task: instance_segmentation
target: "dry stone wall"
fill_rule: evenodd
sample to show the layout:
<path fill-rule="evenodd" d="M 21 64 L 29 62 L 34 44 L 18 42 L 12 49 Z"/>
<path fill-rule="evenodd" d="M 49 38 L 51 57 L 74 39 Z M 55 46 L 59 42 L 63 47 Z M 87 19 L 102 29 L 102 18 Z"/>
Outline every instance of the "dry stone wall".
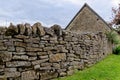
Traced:
<path fill-rule="evenodd" d="M 6 28 L 0 28 L 0 80 L 48 80 L 59 77 L 73 74 L 75 69 L 81 70 L 94 64 L 102 59 L 110 53 L 109 50 L 108 42 L 105 34 L 101 32 L 93 33 L 86 33 L 80 34 L 67 31 L 61 29 L 61 27 L 57 25 L 55 25 L 50 28 L 43 27 L 40 23 L 36 23 L 32 26 L 29 26 L 31 25 L 27 23 L 24 25 L 19 23 L 16 27 L 12 24 L 10 24 L 10 27 Z"/>

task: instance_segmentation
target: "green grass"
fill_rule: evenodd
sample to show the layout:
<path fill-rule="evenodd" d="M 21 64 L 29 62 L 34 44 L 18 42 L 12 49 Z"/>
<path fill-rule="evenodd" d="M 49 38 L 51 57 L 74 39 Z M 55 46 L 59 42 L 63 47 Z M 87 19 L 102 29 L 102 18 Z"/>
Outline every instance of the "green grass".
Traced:
<path fill-rule="evenodd" d="M 120 80 L 120 55 L 116 55 L 112 54 L 113 55 L 110 55 L 106 58 L 100 62 L 91 67 L 86 69 L 82 71 L 76 71 L 76 73 L 71 76 L 63 77 L 64 78 L 59 78 L 56 80 Z"/>

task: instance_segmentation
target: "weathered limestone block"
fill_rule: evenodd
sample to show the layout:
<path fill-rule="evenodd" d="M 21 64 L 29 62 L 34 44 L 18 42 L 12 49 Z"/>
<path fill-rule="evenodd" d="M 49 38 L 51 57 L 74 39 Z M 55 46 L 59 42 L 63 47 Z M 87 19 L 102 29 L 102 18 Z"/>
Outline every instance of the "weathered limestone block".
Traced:
<path fill-rule="evenodd" d="M 53 41 L 53 43 L 57 43 L 58 41 L 56 40 L 58 40 L 57 36 L 52 36 L 54 37 L 50 37 L 50 41 Z"/>
<path fill-rule="evenodd" d="M 45 46 L 44 51 L 49 51 L 54 49 L 54 50 L 56 49 L 52 46 L 48 46 L 50 47 L 46 47 Z"/>
<path fill-rule="evenodd" d="M 74 61 L 69 64 L 72 65 L 73 65 L 75 69 L 82 69 L 82 68 L 84 64 L 83 63 L 79 61 L 80 62 L 76 61 Z"/>
<path fill-rule="evenodd" d="M 7 36 L 11 36 L 19 34 L 18 33 L 18 29 L 15 25 L 14 26 L 11 22 L 10 25 L 6 31 L 5 34 Z"/>
<path fill-rule="evenodd" d="M 71 42 L 72 40 L 72 36 L 65 36 L 64 39 L 66 41 Z"/>
<path fill-rule="evenodd" d="M 19 67 L 18 66 L 17 71 L 22 72 L 33 70 L 33 66 L 29 66 L 27 67 L 21 66 L 23 67 Z"/>
<path fill-rule="evenodd" d="M 75 58 L 73 57 L 67 57 L 67 61 L 74 61 Z"/>
<path fill-rule="evenodd" d="M 0 69 L 0 75 L 4 75 L 4 69 Z"/>
<path fill-rule="evenodd" d="M 19 38 L 12 38 L 9 40 L 11 43 L 16 42 L 23 42 L 23 40 Z M 22 36 L 20 35 L 18 35 L 18 36 Z M 14 37 L 15 37 L 15 36 L 14 35 Z M 17 35 L 16 35 L 16 36 L 17 36 Z"/>
<path fill-rule="evenodd" d="M 58 44 L 58 41 L 56 39 L 55 41 L 51 40 L 50 41 L 49 43 L 54 44 Z"/>
<path fill-rule="evenodd" d="M 15 78 L 20 76 L 20 72 L 12 71 L 10 72 L 5 72 L 5 76 L 9 78 L 10 77 L 11 77 Z"/>
<path fill-rule="evenodd" d="M 33 39 L 29 38 L 28 39 L 24 39 L 25 44 L 26 43 L 30 43 L 28 44 L 32 43 L 33 45 Z"/>
<path fill-rule="evenodd" d="M 36 23 L 32 26 L 32 30 L 34 35 L 44 36 L 45 34 L 45 32 L 43 26 L 42 27 L 41 23 L 38 22 Z"/>
<path fill-rule="evenodd" d="M 77 56 L 73 53 L 67 54 L 68 58 L 69 57 L 75 58 Z"/>
<path fill-rule="evenodd" d="M 81 51 L 75 51 L 74 55 L 75 53 L 75 58 L 78 59 L 81 57 Z M 84 53 L 86 53 L 85 51 Z"/>
<path fill-rule="evenodd" d="M 62 32 L 63 36 L 64 36 L 68 35 L 68 31 L 67 31 L 63 29 Z"/>
<path fill-rule="evenodd" d="M 93 65 L 91 61 L 87 60 L 84 60 L 84 67 L 89 67 Z M 95 62 L 96 64 L 96 59 Z"/>
<path fill-rule="evenodd" d="M 43 50 L 40 48 L 36 48 L 30 47 L 26 47 L 26 51 L 37 52 L 38 52 Z"/>
<path fill-rule="evenodd" d="M 72 37 L 72 41 L 76 41 L 74 42 L 78 41 L 78 38 L 74 37 Z"/>
<path fill-rule="evenodd" d="M 5 41 L 4 44 L 7 46 L 14 46 L 13 41 L 11 38 L 9 41 Z M 3 41 L 4 40 L 0 41 L 0 47 L 2 45 L 3 47 Z"/>
<path fill-rule="evenodd" d="M 98 55 L 93 55 L 95 54 L 88 56 L 93 59 L 98 57 Z"/>
<path fill-rule="evenodd" d="M 3 46 L 4 45 L 4 41 L 2 40 L 0 40 L 0 46 Z M 6 42 L 5 41 L 5 43 L 6 43 Z"/>
<path fill-rule="evenodd" d="M 25 50 L 25 48 L 20 47 L 16 47 L 16 52 L 24 52 Z"/>
<path fill-rule="evenodd" d="M 18 55 L 23 55 L 27 53 L 25 52 L 13 52 L 13 54 Z"/>
<path fill-rule="evenodd" d="M 51 54 L 50 57 L 50 62 L 54 62 L 65 61 L 66 59 L 66 54 L 64 53 L 58 53 L 56 54 Z"/>
<path fill-rule="evenodd" d="M 55 70 L 51 68 L 53 67 L 49 66 L 44 66 L 46 67 L 40 67 L 40 70 L 48 71 L 49 70 Z"/>
<path fill-rule="evenodd" d="M 40 59 L 47 59 L 48 57 L 48 55 L 43 55 L 45 56 L 39 56 Z"/>
<path fill-rule="evenodd" d="M 5 68 L 4 71 L 7 72 L 16 72 L 17 70 L 17 68 Z"/>
<path fill-rule="evenodd" d="M 33 25 L 36 26 L 38 30 L 38 34 L 41 36 L 44 36 L 45 34 L 45 32 L 43 26 L 42 27 L 41 23 L 38 22 Z"/>
<path fill-rule="evenodd" d="M 34 35 L 37 35 L 37 31 L 38 29 L 36 25 L 34 24 L 32 27 L 32 31 Z"/>
<path fill-rule="evenodd" d="M 28 52 L 26 54 L 29 56 L 33 56 L 31 57 L 37 56 L 37 53 L 35 52 Z"/>
<path fill-rule="evenodd" d="M 76 56 L 74 60 L 79 62 L 80 61 L 81 61 L 80 57 L 78 57 Z"/>
<path fill-rule="evenodd" d="M 53 63 L 53 67 L 56 69 L 60 69 L 60 64 L 58 63 Z"/>
<path fill-rule="evenodd" d="M 40 38 L 38 37 L 33 38 L 33 37 L 28 38 L 30 39 L 24 39 L 24 42 L 30 43 L 39 44 L 40 42 Z"/>
<path fill-rule="evenodd" d="M 60 37 L 61 35 L 62 37 L 62 30 L 60 26 L 56 24 L 51 27 L 54 31 L 54 35 L 55 34 Z"/>
<path fill-rule="evenodd" d="M 20 34 L 24 34 L 26 29 L 26 27 L 22 24 L 18 24 L 17 27 L 19 28 Z"/>
<path fill-rule="evenodd" d="M 1 33 L 0 39 L 3 39 L 3 36 L 7 30 L 6 26 L 2 27 L 0 27 L 0 35 Z"/>
<path fill-rule="evenodd" d="M 59 44 L 62 45 L 66 44 L 66 42 L 62 40 L 59 40 Z"/>
<path fill-rule="evenodd" d="M 62 36 L 58 38 L 58 41 L 63 41 L 63 34 Z"/>
<path fill-rule="evenodd" d="M 49 44 L 45 44 L 45 46 L 57 46 L 53 43 L 47 43 Z"/>
<path fill-rule="evenodd" d="M 8 36 L 4 35 L 3 38 L 6 39 L 12 39 L 12 36 Z"/>
<path fill-rule="evenodd" d="M 66 69 L 58 69 L 57 71 L 58 73 L 65 72 L 68 70 Z"/>
<path fill-rule="evenodd" d="M 67 71 L 67 74 L 68 76 L 74 74 L 75 70 L 69 70 L 71 71 Z"/>
<path fill-rule="evenodd" d="M 68 70 L 74 70 L 75 69 L 73 64 L 73 67 L 71 64 L 69 67 L 68 65 Z"/>
<path fill-rule="evenodd" d="M 43 67 L 48 66 L 52 66 L 52 63 L 46 62 L 45 63 L 41 63 L 42 68 Z"/>
<path fill-rule="evenodd" d="M 42 56 L 49 54 L 46 52 L 37 52 L 37 55 Z"/>
<path fill-rule="evenodd" d="M 33 61 L 37 60 L 37 56 L 35 57 L 29 57 L 28 59 L 29 61 Z"/>
<path fill-rule="evenodd" d="M 11 62 L 6 62 L 6 67 L 27 67 L 31 66 L 31 62 L 25 61 L 13 61 Z"/>
<path fill-rule="evenodd" d="M 5 46 L 0 46 L 0 51 L 6 51 L 7 49 L 7 47 Z"/>
<path fill-rule="evenodd" d="M 63 68 L 64 70 L 64 68 L 68 68 L 68 67 L 70 63 L 68 62 L 61 62 L 60 64 L 62 69 Z"/>
<path fill-rule="evenodd" d="M 32 29 L 30 24 L 29 23 L 25 23 L 24 27 L 25 26 L 26 27 L 26 31 L 25 34 L 29 36 L 32 34 Z"/>
<path fill-rule="evenodd" d="M 50 28 L 44 27 L 44 28 L 46 35 L 54 36 L 54 30 Z"/>
<path fill-rule="evenodd" d="M 31 43 L 29 47 L 33 47 L 38 48 L 39 46 L 39 44 L 32 44 L 31 46 Z M 28 46 L 28 45 L 27 44 L 27 46 Z"/>
<path fill-rule="evenodd" d="M 67 53 L 69 51 L 64 47 L 66 46 L 61 45 L 57 45 L 57 50 L 60 52 Z"/>
<path fill-rule="evenodd" d="M 58 74 L 60 75 L 58 76 L 63 77 L 67 75 L 67 73 L 66 72 L 62 72 Z"/>
<path fill-rule="evenodd" d="M 68 53 L 68 51 L 69 50 L 65 49 L 65 47 L 62 47 L 60 51 L 61 52 Z"/>
<path fill-rule="evenodd" d="M 40 65 L 38 64 L 39 65 L 35 65 L 34 68 L 35 70 L 39 70 L 40 69 Z"/>
<path fill-rule="evenodd" d="M 0 80 L 7 80 L 7 78 L 4 74 L 4 76 L 0 76 Z"/>
<path fill-rule="evenodd" d="M 40 46 L 48 43 L 48 41 L 42 40 L 40 40 L 40 44 L 39 42 Z"/>
<path fill-rule="evenodd" d="M 14 55 L 12 59 L 15 60 L 28 60 L 28 56 L 27 55 L 23 55 L 19 56 L 18 55 Z"/>
<path fill-rule="evenodd" d="M 74 51 L 80 51 L 81 49 L 82 48 L 78 45 L 74 45 L 73 48 Z"/>
<path fill-rule="evenodd" d="M 1 58 L 3 62 L 10 61 L 12 58 L 12 52 L 2 51 L 0 51 L 0 58 Z"/>
<path fill-rule="evenodd" d="M 41 37 L 41 40 L 50 40 L 50 36 L 48 35 L 44 35 L 46 36 Z"/>
<path fill-rule="evenodd" d="M 58 77 L 58 73 L 54 72 L 49 73 L 45 72 L 46 73 L 40 73 L 40 79 L 43 80 L 51 80 L 49 79 L 57 78 Z"/>
<path fill-rule="evenodd" d="M 80 54 L 80 58 L 82 59 L 86 59 L 87 57 L 87 55 L 85 54 Z"/>
<path fill-rule="evenodd" d="M 13 52 L 15 51 L 15 47 L 13 46 L 9 46 L 7 49 L 8 51 Z"/>
<path fill-rule="evenodd" d="M 10 80 L 21 80 L 21 77 L 20 79 L 21 75 L 20 77 L 14 77 L 16 78 L 12 77 L 14 78 L 10 77 L 6 79 Z"/>
<path fill-rule="evenodd" d="M 1 64 L 2 61 L 0 61 L 0 69 L 6 68 L 5 67 L 5 65 Z"/>
<path fill-rule="evenodd" d="M 32 65 L 35 65 L 46 62 L 49 60 L 47 59 L 44 59 L 40 60 L 32 61 Z"/>
<path fill-rule="evenodd" d="M 84 40 L 84 42 L 83 43 L 87 45 L 92 45 L 92 42 L 94 41 L 90 40 Z"/>
<path fill-rule="evenodd" d="M 26 43 L 20 42 L 16 42 L 15 41 L 14 46 L 21 47 L 26 47 Z"/>
<path fill-rule="evenodd" d="M 21 35 L 16 35 L 13 37 L 18 38 L 17 40 L 21 41 L 23 41 L 19 39 L 30 39 L 29 38 L 29 36 Z"/>
<path fill-rule="evenodd" d="M 33 70 L 30 71 L 22 72 L 21 76 L 21 80 L 33 80 L 37 78 L 35 71 L 31 71 Z"/>
<path fill-rule="evenodd" d="M 0 67 L 0 75 L 4 75 L 4 69 L 1 69 Z"/>

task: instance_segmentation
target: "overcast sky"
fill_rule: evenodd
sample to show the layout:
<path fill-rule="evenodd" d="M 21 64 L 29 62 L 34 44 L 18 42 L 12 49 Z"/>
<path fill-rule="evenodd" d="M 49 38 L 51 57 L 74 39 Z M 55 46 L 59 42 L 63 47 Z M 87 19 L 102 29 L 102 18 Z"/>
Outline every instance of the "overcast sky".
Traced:
<path fill-rule="evenodd" d="M 30 23 L 32 24 L 36 22 L 40 22 L 44 25 L 46 26 L 50 26 L 54 24 L 58 24 L 62 26 L 63 27 L 65 27 L 75 15 L 81 8 L 82 7 L 84 3 L 86 3 L 100 15 L 104 20 L 109 21 L 111 20 L 112 13 L 111 8 L 113 7 L 117 7 L 120 2 L 120 0 L 0 0 L 0 25 L 2 26 L 4 26 L 8 25 L 11 21 L 13 24 L 20 23 L 26 23 L 24 22 Z"/>

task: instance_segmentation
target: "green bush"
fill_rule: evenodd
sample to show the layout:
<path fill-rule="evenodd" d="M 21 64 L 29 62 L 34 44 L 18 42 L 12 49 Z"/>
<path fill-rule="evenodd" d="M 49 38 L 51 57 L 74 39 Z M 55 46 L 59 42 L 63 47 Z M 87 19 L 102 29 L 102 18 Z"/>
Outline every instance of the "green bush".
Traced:
<path fill-rule="evenodd" d="M 115 54 L 120 55 L 120 45 L 118 45 L 114 47 L 113 50 L 113 54 Z"/>
<path fill-rule="evenodd" d="M 112 32 L 108 32 L 107 35 L 108 41 L 109 41 L 114 45 L 113 48 L 114 46 L 113 50 L 113 54 L 115 54 L 120 55 L 120 39 L 119 34 L 115 31 L 110 31 Z"/>
<path fill-rule="evenodd" d="M 117 32 L 113 31 L 109 32 L 108 31 L 107 36 L 108 40 L 113 44 L 119 44 L 120 43 L 119 38 L 119 36 Z"/>

